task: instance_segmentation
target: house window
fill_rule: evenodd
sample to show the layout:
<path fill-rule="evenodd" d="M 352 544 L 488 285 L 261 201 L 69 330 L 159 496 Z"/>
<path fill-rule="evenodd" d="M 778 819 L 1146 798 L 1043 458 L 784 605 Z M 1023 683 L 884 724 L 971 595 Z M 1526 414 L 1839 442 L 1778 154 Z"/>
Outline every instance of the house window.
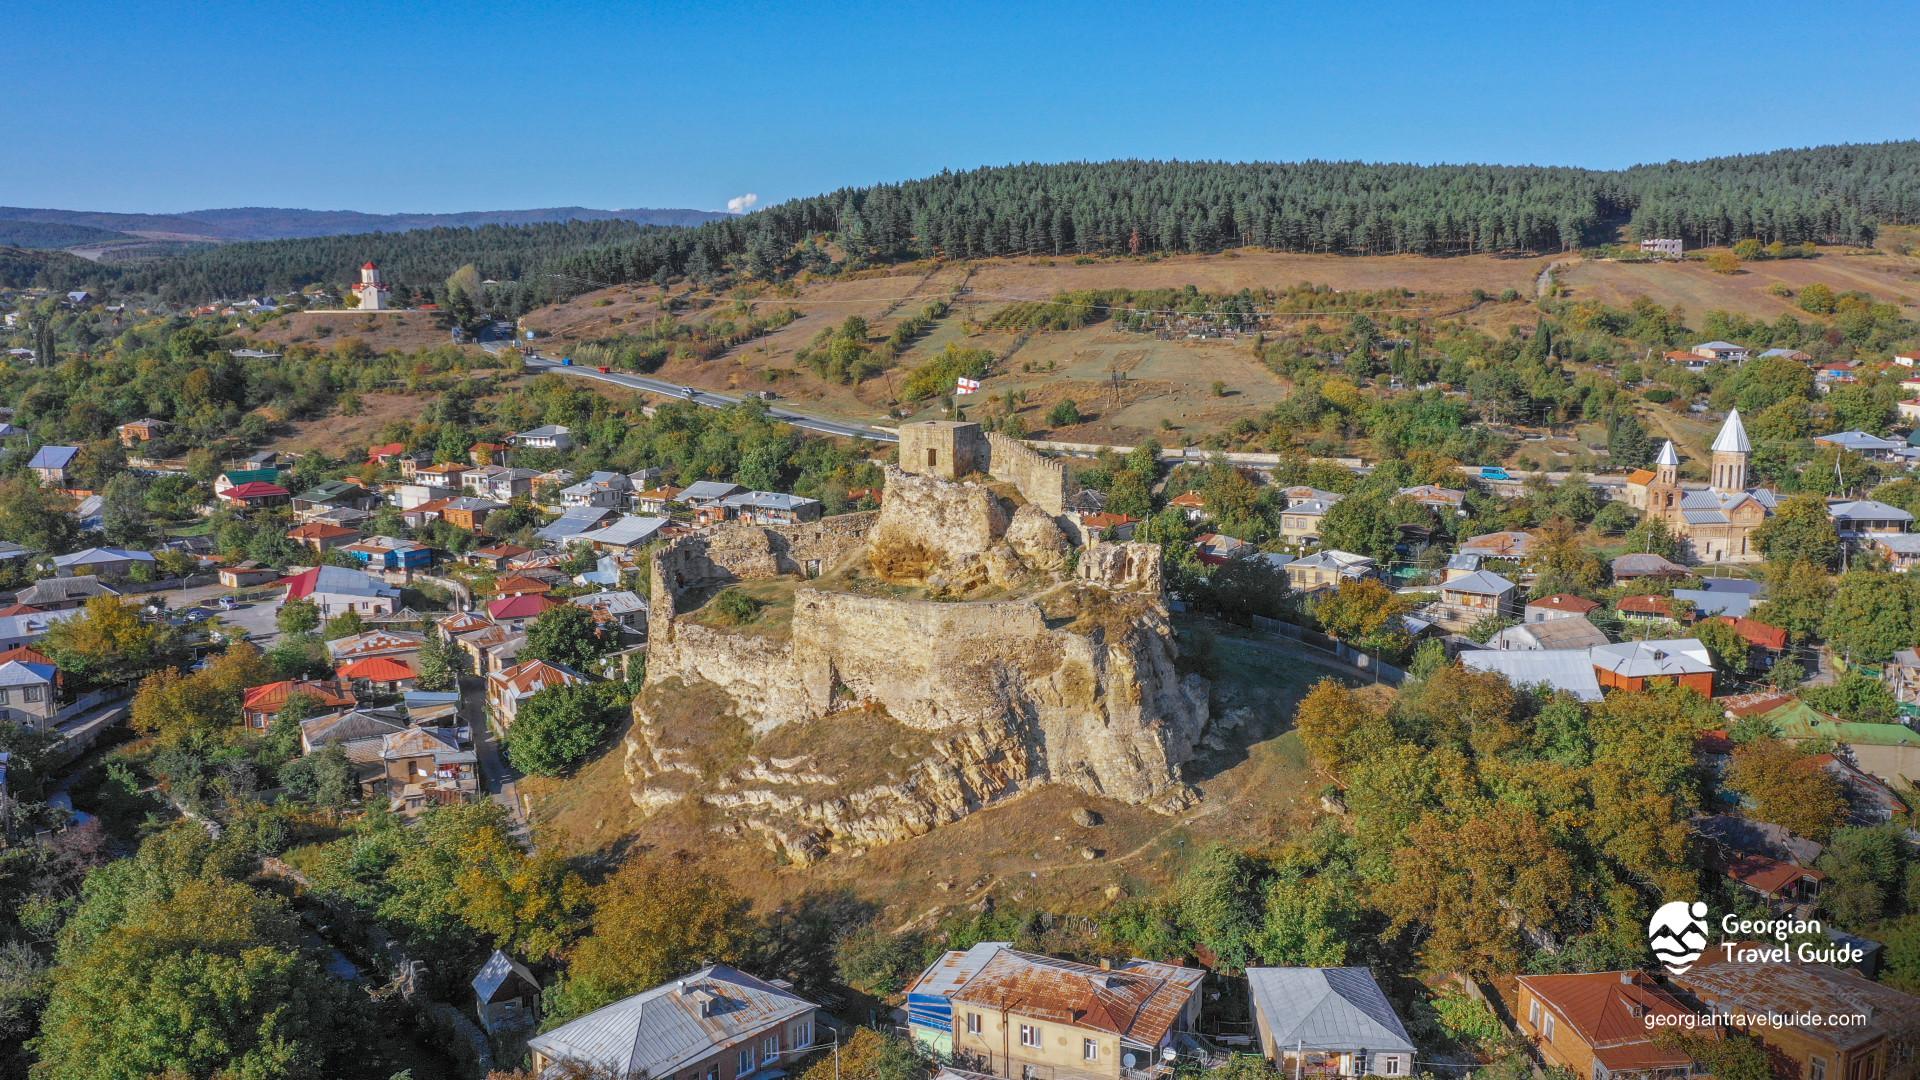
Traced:
<path fill-rule="evenodd" d="M 1021 1073 L 1021 1080 L 1039 1080 L 1040 1075 L 1038 1069 L 1034 1066 L 1029 1064 L 1022 1066 Z"/>
<path fill-rule="evenodd" d="M 42 701 L 43 697 L 43 688 L 38 686 L 28 686 L 24 688 L 24 700 L 28 703 L 36 703 Z"/>
<path fill-rule="evenodd" d="M 1827 1059 L 1812 1055 L 1809 1059 L 1809 1080 L 1825 1080 L 1827 1072 Z"/>
<path fill-rule="evenodd" d="M 753 1048 L 749 1045 L 738 1052 L 736 1076 L 743 1076 L 753 1071 L 755 1063 Z"/>
<path fill-rule="evenodd" d="M 1092 1039 L 1083 1039 L 1083 1060 L 1090 1062 L 1098 1061 L 1098 1045 L 1096 1041 Z"/>
<path fill-rule="evenodd" d="M 980 1013 L 969 1012 L 966 1017 L 966 1030 L 968 1034 L 977 1035 L 981 1034 L 982 1030 L 982 1018 Z"/>
<path fill-rule="evenodd" d="M 1550 1041 L 1554 1038 L 1555 1030 L 1555 1021 L 1553 1015 L 1547 1015 L 1544 1019 L 1544 1025 L 1542 1029 L 1543 1037 Z M 1814 1078 L 1814 1080 L 1819 1080 L 1819 1078 Z"/>
<path fill-rule="evenodd" d="M 1023 1047 L 1038 1048 L 1042 1047 L 1042 1039 L 1040 1029 L 1034 1025 L 1021 1024 L 1020 1029 L 1020 1043 Z M 1821 1080 L 1817 1076 L 1814 1080 Z"/>
<path fill-rule="evenodd" d="M 794 1047 L 803 1049 L 811 1046 L 813 1041 L 811 1021 L 803 1020 L 794 1027 Z"/>
<path fill-rule="evenodd" d="M 705 1080 L 719 1080 L 718 1065 L 710 1065 L 705 1074 Z"/>
<path fill-rule="evenodd" d="M 5 688 L 0 688 L 0 705 L 5 705 L 9 703 L 9 690 Z"/>
<path fill-rule="evenodd" d="M 1398 1056 L 1389 1056 L 1381 1060 L 1381 1075 L 1390 1076 L 1397 1076 L 1400 1072 L 1400 1060 Z"/>
<path fill-rule="evenodd" d="M 1353 1073 L 1357 1076 L 1365 1076 L 1369 1074 L 1369 1066 L 1368 1055 L 1365 1050 L 1358 1050 L 1353 1055 Z"/>
<path fill-rule="evenodd" d="M 1528 1015 L 1528 1020 L 1531 1027 L 1538 1029 L 1540 1022 L 1540 1004 L 1537 999 L 1529 1000 Z"/>

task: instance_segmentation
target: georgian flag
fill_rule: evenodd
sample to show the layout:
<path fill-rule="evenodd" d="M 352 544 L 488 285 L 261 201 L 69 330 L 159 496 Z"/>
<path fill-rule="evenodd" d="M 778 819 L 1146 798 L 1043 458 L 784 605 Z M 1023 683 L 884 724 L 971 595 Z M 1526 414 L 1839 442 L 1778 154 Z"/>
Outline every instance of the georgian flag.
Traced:
<path fill-rule="evenodd" d="M 964 377 L 957 378 L 956 395 L 967 395 L 977 392 L 982 384 L 977 380 Z"/>

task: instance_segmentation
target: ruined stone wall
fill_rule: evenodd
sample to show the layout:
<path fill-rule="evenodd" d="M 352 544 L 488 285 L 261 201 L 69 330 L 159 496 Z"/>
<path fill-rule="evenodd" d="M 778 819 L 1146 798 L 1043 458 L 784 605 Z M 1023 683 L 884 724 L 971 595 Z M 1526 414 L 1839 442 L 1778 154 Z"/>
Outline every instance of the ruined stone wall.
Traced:
<path fill-rule="evenodd" d="M 1159 545 L 1148 543 L 1110 543 L 1093 540 L 1083 549 L 1076 567 L 1076 576 L 1081 580 L 1115 591 L 1144 593 L 1157 597 L 1162 595 L 1164 587 L 1163 552 Z"/>
<path fill-rule="evenodd" d="M 731 521 L 705 534 L 682 538 L 650 556 L 649 637 L 671 637 L 681 598 L 739 581 L 761 579 L 786 574 L 817 575 L 860 553 L 880 511 L 862 511 L 789 526 L 767 527 Z"/>
<path fill-rule="evenodd" d="M 1068 492 L 1068 480 L 1066 468 L 1062 463 L 1032 449 L 1017 440 L 998 433 L 987 433 L 986 438 L 989 449 L 989 473 L 994 479 L 1013 484 L 1026 500 L 1053 515 L 1065 513 Z"/>
<path fill-rule="evenodd" d="M 947 482 L 935 477 L 911 474 L 890 465 L 886 470 L 884 498 L 868 543 L 917 544 L 936 554 L 942 562 L 950 563 L 983 555 L 1003 537 L 1011 520 L 1010 508 L 985 485 Z"/>

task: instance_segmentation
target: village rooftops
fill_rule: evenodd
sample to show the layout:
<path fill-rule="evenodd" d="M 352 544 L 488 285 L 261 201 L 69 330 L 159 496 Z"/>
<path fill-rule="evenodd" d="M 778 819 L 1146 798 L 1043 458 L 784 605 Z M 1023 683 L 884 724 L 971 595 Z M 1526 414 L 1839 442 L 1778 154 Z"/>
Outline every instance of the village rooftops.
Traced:
<path fill-rule="evenodd" d="M 1473 595 L 1502 596 L 1517 588 L 1514 582 L 1492 571 L 1478 570 L 1447 579 L 1438 586 L 1441 592 L 1455 592 Z"/>
<path fill-rule="evenodd" d="M 698 481 L 682 489 L 674 501 L 694 506 L 707 505 L 717 503 L 743 490 L 739 484 L 716 481 Z"/>
<path fill-rule="evenodd" d="M 1560 593 L 1529 601 L 1525 606 L 1530 609 L 1536 608 L 1567 613 L 1574 615 L 1584 615 L 1598 609 L 1601 605 L 1595 601 L 1569 594 Z"/>
<path fill-rule="evenodd" d="M 747 491 L 728 496 L 721 500 L 721 504 L 729 509 L 742 510 L 758 510 L 792 512 L 818 503 L 818 500 L 786 493 L 759 491 Z"/>
<path fill-rule="evenodd" d="M 39 448 L 27 464 L 29 469 L 64 469 L 72 462 L 79 452 L 77 447 L 56 445 L 46 445 Z"/>
<path fill-rule="evenodd" d="M 1656 554 L 1646 553 L 1620 555 L 1611 561 L 1610 567 L 1612 575 L 1616 580 L 1626 580 L 1639 577 L 1656 576 L 1684 577 L 1689 573 L 1686 567 Z"/>
<path fill-rule="evenodd" d="M 1688 971 L 1672 977 L 1674 985 L 1720 1012 L 1744 1012 L 1751 1015 L 1776 1014 L 1794 1018 L 1792 1029 L 1843 1050 L 1868 1044 L 1885 1036 L 1889 1024 L 1904 1024 L 1920 1013 L 1920 999 L 1865 978 L 1849 970 L 1822 964 L 1732 958 L 1724 942 L 1710 947 Z M 1837 1013 L 1865 1014 L 1870 1021 L 1862 1025 L 1849 1016 L 1833 1017 Z"/>
<path fill-rule="evenodd" d="M 527 1040 L 529 1049 L 547 1060 L 598 1068 L 617 1076 L 670 1077 L 687 1064 L 701 1060 L 734 1043 L 813 1011 L 817 1007 L 787 989 L 725 965 L 717 964 L 614 1003 Z"/>
<path fill-rule="evenodd" d="M 927 969 L 908 990 L 909 996 L 932 995 L 1022 1016 L 1111 1032 L 1128 1041 L 1150 1047 L 1159 1046 L 1174 1027 L 1205 976 L 1203 971 L 1135 958 L 1107 969 L 1021 951 L 1004 942 L 985 942 L 963 952 L 949 952 Z"/>
<path fill-rule="evenodd" d="M 1530 555 L 1535 539 L 1530 533 L 1518 531 L 1503 531 L 1471 537 L 1461 544 L 1459 550 L 1463 553 L 1477 554 L 1490 558 L 1524 559 Z"/>
<path fill-rule="evenodd" d="M 1550 975 L 1519 975 L 1518 984 L 1566 1023 L 1592 1051 L 1597 1062 L 1611 1074 L 1644 1073 L 1665 1069 L 1686 1069 L 1692 1061 L 1683 1051 L 1667 1048 L 1656 1041 L 1647 1016 L 1686 1016 L 1692 1012 L 1641 972 L 1625 971 Z"/>
<path fill-rule="evenodd" d="M 1320 1052 L 1393 1051 L 1412 1053 L 1416 1050 L 1404 1026 L 1367 967 L 1254 967 L 1246 970 L 1249 989 L 1261 1019 L 1271 1032 L 1270 1041 L 1275 1048 L 1309 1047 Z"/>
<path fill-rule="evenodd" d="M 1714 670 L 1710 654 L 1696 638 L 1626 642 L 1593 648 L 1592 665 L 1624 678 L 1669 677 L 1690 674 L 1710 673 Z"/>
<path fill-rule="evenodd" d="M 144 551 L 105 547 L 92 547 L 79 551 L 54 557 L 52 561 L 56 569 L 78 566 L 135 562 L 154 563 L 154 555 Z"/>
<path fill-rule="evenodd" d="M 1498 674 L 1517 687 L 1543 685 L 1553 691 L 1567 693 L 1582 702 L 1599 702 L 1602 696 L 1589 648 L 1567 649 L 1503 650 L 1471 650 L 1460 653 L 1460 661 L 1468 669 Z"/>
<path fill-rule="evenodd" d="M 316 594 L 376 597 L 396 597 L 400 590 L 361 571 L 324 564 L 281 579 L 288 586 L 287 601 L 300 600 Z"/>

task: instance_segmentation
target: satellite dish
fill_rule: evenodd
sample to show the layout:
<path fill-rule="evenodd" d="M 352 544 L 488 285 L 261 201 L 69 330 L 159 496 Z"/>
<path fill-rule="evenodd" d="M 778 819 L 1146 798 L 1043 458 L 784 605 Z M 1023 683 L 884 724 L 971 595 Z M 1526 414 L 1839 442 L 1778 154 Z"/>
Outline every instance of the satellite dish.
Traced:
<path fill-rule="evenodd" d="M 1123 1055 L 1123 1068 L 1132 1069 L 1136 1067 L 1136 1058 L 1135 1054 L 1129 1051 Z"/>
<path fill-rule="evenodd" d="M 1172 1046 L 1162 1048 L 1161 1054 L 1163 1061 L 1167 1063 L 1173 1063 L 1177 1061 L 1178 1055 L 1176 1051 Z"/>

